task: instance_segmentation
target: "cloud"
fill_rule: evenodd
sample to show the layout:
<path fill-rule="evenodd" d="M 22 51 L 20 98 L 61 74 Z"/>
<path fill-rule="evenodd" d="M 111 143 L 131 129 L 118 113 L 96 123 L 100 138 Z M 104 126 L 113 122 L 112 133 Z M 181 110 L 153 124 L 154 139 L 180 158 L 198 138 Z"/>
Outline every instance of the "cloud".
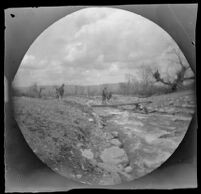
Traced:
<path fill-rule="evenodd" d="M 125 62 L 129 63 L 148 58 L 152 58 L 158 55 L 162 48 L 164 49 L 165 45 L 170 39 L 166 33 L 165 36 L 163 31 L 157 30 L 154 28 L 159 28 L 158 26 L 154 26 L 150 21 L 146 20 L 140 16 L 127 12 L 121 11 L 116 11 L 97 21 L 93 23 L 89 23 L 81 27 L 81 29 L 76 33 L 72 42 L 68 44 L 68 48 L 67 55 L 66 59 L 72 62 L 72 59 L 76 63 L 82 63 L 82 67 L 92 66 L 91 63 L 93 63 L 93 68 L 99 68 L 100 64 L 98 60 L 100 56 L 103 56 L 102 64 L 110 62 L 110 63 L 117 62 Z M 82 45 L 82 50 L 80 47 L 76 46 L 77 44 Z"/>
<path fill-rule="evenodd" d="M 168 48 L 174 43 L 170 36 L 158 26 L 152 22 L 136 14 L 119 9 L 99 7 L 93 7 L 80 10 L 61 19 L 43 32 L 35 41 L 25 56 L 22 62 L 18 77 L 21 76 L 19 83 L 37 81 L 44 84 L 50 84 L 63 82 L 67 83 L 88 84 L 96 84 L 108 82 L 119 82 L 124 81 L 124 74 L 129 73 L 136 74 L 136 70 L 143 65 L 146 65 L 161 68 L 164 73 L 167 71 L 169 63 Z M 175 64 L 172 63 L 172 71 L 174 71 Z"/>

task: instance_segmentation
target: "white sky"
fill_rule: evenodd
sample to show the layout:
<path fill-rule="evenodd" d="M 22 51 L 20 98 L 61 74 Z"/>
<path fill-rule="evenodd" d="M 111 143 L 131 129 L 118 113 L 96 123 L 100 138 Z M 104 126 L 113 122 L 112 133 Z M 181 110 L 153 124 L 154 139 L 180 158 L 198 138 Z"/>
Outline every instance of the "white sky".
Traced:
<path fill-rule="evenodd" d="M 14 80 L 14 84 L 18 86 L 26 86 L 35 83 L 45 85 L 60 84 L 64 82 L 66 84 L 75 84 L 86 85 L 108 83 L 115 83 L 125 81 L 125 73 L 130 73 L 136 76 L 137 79 L 140 79 L 140 75 L 137 71 L 141 64 L 158 66 L 161 71 L 165 73 L 169 71 L 174 74 L 178 67 L 173 63 L 169 63 L 167 52 L 175 43 L 167 33 L 158 26 L 149 20 L 136 14 L 119 9 L 107 8 L 86 8 L 69 15 L 59 20 L 44 31 L 36 40 L 32 45 L 24 57 Z"/>

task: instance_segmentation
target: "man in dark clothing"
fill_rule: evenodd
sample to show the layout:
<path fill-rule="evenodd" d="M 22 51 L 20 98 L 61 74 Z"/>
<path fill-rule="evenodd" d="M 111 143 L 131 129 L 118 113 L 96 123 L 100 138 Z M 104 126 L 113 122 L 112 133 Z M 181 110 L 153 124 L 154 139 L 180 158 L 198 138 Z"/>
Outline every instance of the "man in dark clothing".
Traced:
<path fill-rule="evenodd" d="M 112 97 L 112 95 L 111 91 L 109 92 L 108 93 L 107 97 L 108 103 L 109 101 Z"/>
<path fill-rule="evenodd" d="M 64 92 L 64 84 L 62 84 L 62 86 L 58 88 L 56 88 L 56 92 L 57 98 L 62 99 Z"/>
<path fill-rule="evenodd" d="M 102 92 L 102 104 L 106 104 L 108 92 L 106 87 L 105 87 Z"/>

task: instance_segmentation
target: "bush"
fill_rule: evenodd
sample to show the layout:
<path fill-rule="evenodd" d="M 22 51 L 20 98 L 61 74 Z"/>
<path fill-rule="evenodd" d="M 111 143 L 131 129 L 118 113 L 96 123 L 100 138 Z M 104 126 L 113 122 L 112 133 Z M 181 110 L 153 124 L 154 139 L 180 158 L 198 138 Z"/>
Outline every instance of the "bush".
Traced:
<path fill-rule="evenodd" d="M 17 88 L 13 88 L 13 95 L 19 97 L 25 96 L 28 97 L 36 98 L 40 97 L 40 88 L 36 85 L 38 84 L 33 84 L 33 85 L 25 89 Z"/>
<path fill-rule="evenodd" d="M 119 87 L 119 93 L 123 95 L 127 95 L 144 96 L 148 96 L 162 94 L 167 93 L 171 91 L 168 87 L 159 86 L 147 83 L 139 82 L 135 81 L 137 82 L 133 82 L 128 85 L 127 83 L 121 83 Z"/>

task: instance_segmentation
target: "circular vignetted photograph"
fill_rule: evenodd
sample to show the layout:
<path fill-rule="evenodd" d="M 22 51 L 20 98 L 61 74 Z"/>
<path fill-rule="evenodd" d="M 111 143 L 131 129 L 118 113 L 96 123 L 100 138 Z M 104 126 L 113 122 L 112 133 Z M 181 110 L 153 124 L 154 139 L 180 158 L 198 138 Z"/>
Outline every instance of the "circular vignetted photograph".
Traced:
<path fill-rule="evenodd" d="M 135 180 L 148 174 L 162 165 L 175 151 L 184 137 L 195 111 L 195 76 L 188 62 L 176 43 L 167 32 L 151 21 L 141 16 L 122 9 L 102 7 L 89 7 L 72 13 L 55 22 L 37 37 L 23 58 L 12 84 L 13 92 L 14 115 L 18 125 L 26 141 L 37 157 L 58 174 L 82 183 L 93 185 L 115 185 Z"/>

